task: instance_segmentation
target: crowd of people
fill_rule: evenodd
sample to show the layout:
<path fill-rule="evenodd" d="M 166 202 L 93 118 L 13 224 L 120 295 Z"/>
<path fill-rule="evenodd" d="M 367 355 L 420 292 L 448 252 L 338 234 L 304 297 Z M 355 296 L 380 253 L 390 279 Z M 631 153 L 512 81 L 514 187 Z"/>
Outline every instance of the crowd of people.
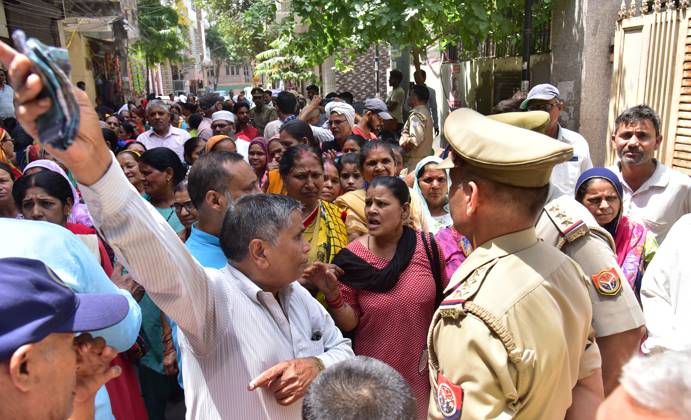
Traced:
<path fill-rule="evenodd" d="M 631 107 L 616 118 L 611 143 L 620 159 L 612 167 L 593 167 L 586 139 L 558 123 L 564 103 L 557 88 L 546 83 L 499 103 L 491 116 L 460 108 L 439 122 L 435 94 L 420 71 L 406 95 L 400 70 L 390 73 L 388 98 L 354 98 L 348 91 L 320 96 L 318 86 L 307 86 L 305 99 L 295 92 L 255 89 L 227 99 L 215 93 L 163 100 L 152 97 L 126 103 L 116 111 L 100 103 L 94 109 L 83 91 L 75 90 L 81 113 L 79 134 L 66 151 L 37 142 L 36 118 L 51 105 L 38 97 L 42 81 L 29 75 L 29 60 L 0 43 L 0 59 L 10 72 L 15 103 L 0 132 L 0 226 L 9 239 L 0 249 L 0 401 L 1 418 L 165 419 L 172 402 L 184 401 L 187 418 L 355 419 L 488 418 L 687 418 L 691 403 L 691 335 L 685 326 L 689 318 L 685 236 L 691 228 L 691 178 L 654 159 L 662 140 L 659 115 L 647 105 Z M 433 145 L 441 130 L 450 146 L 443 150 Z"/>

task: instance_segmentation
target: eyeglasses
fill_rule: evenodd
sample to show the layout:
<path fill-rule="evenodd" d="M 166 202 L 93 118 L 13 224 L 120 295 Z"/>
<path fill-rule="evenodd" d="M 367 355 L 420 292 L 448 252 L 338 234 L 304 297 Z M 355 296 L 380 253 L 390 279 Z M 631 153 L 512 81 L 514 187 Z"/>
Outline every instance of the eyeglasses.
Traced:
<path fill-rule="evenodd" d="M 329 126 L 338 125 L 342 124 L 346 122 L 346 120 L 335 120 L 331 121 L 328 121 L 327 123 Z"/>
<path fill-rule="evenodd" d="M 552 102 L 548 102 L 546 103 L 540 103 L 528 104 L 527 109 L 529 111 L 543 111 L 548 112 L 552 110 L 557 104 L 556 104 Z"/>
<path fill-rule="evenodd" d="M 186 201 L 188 202 L 181 203 L 177 203 L 177 202 L 173 203 L 173 208 L 174 208 L 176 212 L 181 212 L 183 208 L 188 212 L 188 213 L 193 211 L 196 209 L 192 201 Z"/>
<path fill-rule="evenodd" d="M 12 142 L 13 140 L 13 139 L 8 137 L 6 138 L 2 138 L 4 139 L 0 140 L 0 143 L 4 144 L 4 143 L 8 142 Z"/>
<path fill-rule="evenodd" d="M 211 129 L 214 130 L 226 128 L 226 127 L 231 126 L 231 124 L 223 123 L 219 124 L 213 124 L 211 125 Z"/>

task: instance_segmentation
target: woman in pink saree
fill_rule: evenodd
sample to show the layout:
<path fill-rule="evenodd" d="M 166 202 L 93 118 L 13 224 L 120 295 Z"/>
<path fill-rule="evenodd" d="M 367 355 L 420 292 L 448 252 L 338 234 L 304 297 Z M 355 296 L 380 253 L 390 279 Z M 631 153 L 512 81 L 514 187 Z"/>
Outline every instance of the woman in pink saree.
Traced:
<path fill-rule="evenodd" d="M 577 181 L 575 198 L 589 210 L 599 224 L 611 234 L 614 239 L 616 247 L 617 261 L 640 302 L 640 292 L 641 280 L 646 267 L 653 257 L 658 245 L 653 237 L 642 223 L 622 215 L 622 204 L 623 188 L 617 176 L 611 171 L 605 168 L 597 167 L 585 171 Z"/>

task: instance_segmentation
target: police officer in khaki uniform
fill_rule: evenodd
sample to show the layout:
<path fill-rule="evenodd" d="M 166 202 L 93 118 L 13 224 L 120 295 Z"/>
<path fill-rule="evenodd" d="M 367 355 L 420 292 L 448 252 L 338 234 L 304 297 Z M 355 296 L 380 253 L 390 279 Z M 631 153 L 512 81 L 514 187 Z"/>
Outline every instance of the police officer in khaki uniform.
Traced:
<path fill-rule="evenodd" d="M 426 86 L 420 85 L 415 85 L 411 89 L 408 99 L 411 110 L 409 117 L 404 126 L 399 140 L 399 144 L 404 150 L 404 165 L 408 173 L 412 173 L 419 161 L 430 155 L 433 150 L 433 143 L 434 139 L 433 128 L 433 120 L 427 105 L 429 97 L 429 91 Z"/>
<path fill-rule="evenodd" d="M 602 360 L 602 373 L 606 396 L 617 387 L 622 367 L 638 350 L 643 333 L 644 317 L 634 293 L 627 281 L 622 281 L 624 277 L 617 262 L 614 242 L 610 234 L 599 225 L 589 211 L 571 196 L 562 196 L 548 202 L 541 213 L 536 227 L 539 237 L 547 243 L 555 246 L 578 263 L 588 278 L 588 289 L 592 303 L 593 325 Z M 495 115 L 489 117 L 519 127 L 541 132 L 549 122 L 549 114 L 542 111 L 508 113 Z"/>
<path fill-rule="evenodd" d="M 572 149 L 543 135 L 494 121 L 468 109 L 460 109 L 447 118 L 444 131 L 453 149 L 452 156 L 439 167 L 451 168 L 452 183 L 450 197 L 451 212 L 456 228 L 471 240 L 474 250 L 454 275 L 446 291 L 446 297 L 434 316 L 428 337 L 430 378 L 432 386 L 429 417 L 474 419 L 495 418 L 539 419 L 562 419 L 568 414 L 576 418 L 594 418 L 595 410 L 602 398 L 602 389 L 599 352 L 592 333 L 591 320 L 592 311 L 586 286 L 587 278 L 573 261 L 553 247 L 538 240 L 534 226 L 548 193 L 550 172 L 553 166 L 570 158 Z"/>

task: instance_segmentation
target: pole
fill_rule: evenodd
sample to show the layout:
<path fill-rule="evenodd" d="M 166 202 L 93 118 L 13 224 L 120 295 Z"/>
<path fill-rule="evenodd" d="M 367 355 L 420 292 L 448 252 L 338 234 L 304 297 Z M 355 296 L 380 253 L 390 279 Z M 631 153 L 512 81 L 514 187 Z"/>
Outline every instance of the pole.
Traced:
<path fill-rule="evenodd" d="M 530 85 L 530 69 L 531 41 L 533 29 L 532 28 L 532 6 L 533 0 L 525 0 L 523 27 L 523 43 L 522 66 L 522 73 L 521 90 L 524 92 L 528 92 Z"/>
<path fill-rule="evenodd" d="M 380 96 L 380 84 L 379 71 L 380 61 L 379 50 L 378 45 L 375 45 L 375 60 L 374 64 L 375 74 L 375 84 L 376 92 L 375 97 L 379 98 Z"/>

